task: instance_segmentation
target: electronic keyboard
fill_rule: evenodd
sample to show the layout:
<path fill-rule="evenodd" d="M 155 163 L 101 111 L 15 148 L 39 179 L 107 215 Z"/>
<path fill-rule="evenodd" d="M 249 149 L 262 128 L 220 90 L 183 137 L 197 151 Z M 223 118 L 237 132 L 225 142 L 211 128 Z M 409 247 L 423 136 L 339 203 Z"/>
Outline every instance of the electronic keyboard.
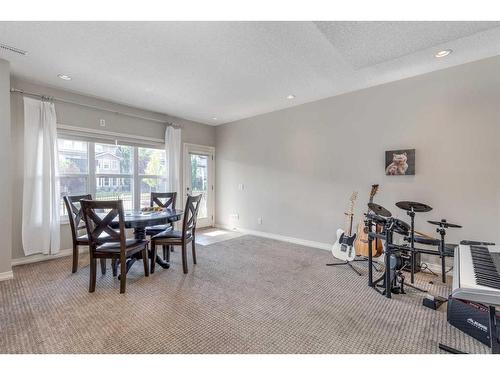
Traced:
<path fill-rule="evenodd" d="M 455 250 L 453 280 L 452 293 L 452 297 L 460 299 L 467 300 L 493 306 L 500 306 L 500 246 L 466 245 L 461 244 Z"/>
<path fill-rule="evenodd" d="M 495 354 L 500 354 L 500 342 L 497 336 L 496 306 L 500 306 L 500 246 L 490 246 L 486 243 L 468 241 L 462 243 L 455 249 L 452 292 L 452 298 L 469 301 L 483 304 L 488 306 L 489 314 L 489 325 L 488 329 L 490 341 L 491 352 Z M 443 344 L 439 344 L 440 349 L 453 353 L 464 353 L 462 352 Z"/>

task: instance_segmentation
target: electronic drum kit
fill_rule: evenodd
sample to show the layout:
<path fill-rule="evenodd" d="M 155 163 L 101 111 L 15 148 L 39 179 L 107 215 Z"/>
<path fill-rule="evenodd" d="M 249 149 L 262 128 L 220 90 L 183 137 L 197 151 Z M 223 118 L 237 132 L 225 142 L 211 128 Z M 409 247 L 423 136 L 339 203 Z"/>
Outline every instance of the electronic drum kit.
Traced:
<path fill-rule="evenodd" d="M 397 207 L 405 211 L 410 218 L 410 225 L 400 219 L 393 217 L 391 212 L 381 205 L 374 203 L 367 204 L 370 210 L 366 215 L 365 224 L 369 236 L 368 277 L 368 285 L 387 297 L 391 299 L 391 294 L 405 294 L 404 285 L 425 292 L 425 291 L 413 285 L 415 280 L 416 254 L 421 253 L 437 255 L 441 258 L 442 276 L 442 282 L 446 283 L 445 258 L 448 250 L 456 245 L 447 245 L 445 242 L 446 228 L 462 228 L 457 224 L 449 223 L 444 219 L 440 221 L 429 220 L 428 223 L 437 226 L 436 232 L 440 235 L 440 239 L 433 238 L 415 230 L 415 214 L 432 211 L 432 207 L 423 203 L 408 201 L 401 201 L 396 203 Z M 373 260 L 371 248 L 373 240 L 377 238 L 384 240 L 385 266 L 385 272 L 380 278 L 374 281 L 372 271 Z M 394 244 L 394 233 L 402 236 L 407 243 L 402 245 Z M 410 284 L 405 283 L 403 272 L 409 265 L 411 280 Z M 415 247 L 415 243 L 434 246 L 438 246 L 438 251 Z M 377 228 L 382 228 L 381 232 L 373 231 L 373 224 Z"/>

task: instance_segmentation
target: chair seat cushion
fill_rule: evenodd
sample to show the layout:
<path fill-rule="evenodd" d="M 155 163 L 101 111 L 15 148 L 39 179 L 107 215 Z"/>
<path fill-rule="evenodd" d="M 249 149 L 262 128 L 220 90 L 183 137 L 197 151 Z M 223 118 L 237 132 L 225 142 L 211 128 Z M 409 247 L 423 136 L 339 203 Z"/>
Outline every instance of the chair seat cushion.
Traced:
<path fill-rule="evenodd" d="M 141 249 L 147 245 L 148 241 L 143 239 L 126 239 L 125 244 L 127 252 L 137 249 Z M 107 242 L 95 248 L 97 252 L 120 252 L 120 242 Z"/>
<path fill-rule="evenodd" d="M 167 230 L 171 230 L 174 228 L 170 225 L 172 224 L 161 224 L 163 225 L 158 225 L 146 227 L 146 234 L 149 235 L 155 235 Z"/>
<path fill-rule="evenodd" d="M 174 230 L 166 230 L 152 237 L 152 239 L 158 240 L 161 239 L 181 239 L 182 237 L 182 231 Z M 186 237 L 186 238 L 190 238 L 192 233 L 188 233 Z"/>
<path fill-rule="evenodd" d="M 77 241 L 80 242 L 88 243 L 89 240 L 88 235 L 86 232 L 84 235 L 81 235 L 77 237 Z M 110 235 L 105 232 L 102 232 L 99 237 L 98 239 L 103 241 L 103 242 L 110 239 Z"/>

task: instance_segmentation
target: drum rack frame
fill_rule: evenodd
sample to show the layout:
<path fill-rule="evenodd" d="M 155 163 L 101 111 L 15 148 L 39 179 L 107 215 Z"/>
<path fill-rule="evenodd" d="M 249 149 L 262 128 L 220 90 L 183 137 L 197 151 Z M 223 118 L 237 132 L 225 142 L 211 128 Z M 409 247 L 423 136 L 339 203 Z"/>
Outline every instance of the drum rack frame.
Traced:
<path fill-rule="evenodd" d="M 394 250 L 427 253 L 438 255 L 440 253 L 431 250 L 414 248 L 416 247 L 411 248 L 406 245 L 396 245 L 392 244 L 392 229 L 388 230 L 384 224 L 384 230 L 385 234 L 376 233 L 372 231 L 373 226 L 373 222 L 368 216 L 365 220 L 365 225 L 368 230 L 368 263 L 369 261 L 368 270 L 368 286 L 371 287 L 381 294 L 386 296 L 388 298 L 392 298 L 391 284 L 390 257 Z M 380 278 L 374 281 L 373 278 L 373 270 L 372 241 L 377 238 L 385 240 L 384 253 L 384 258 L 385 268 L 384 275 Z M 427 292 L 427 291 L 411 284 L 405 283 L 403 280 L 401 290 L 401 294 L 404 294 L 403 285 L 422 292 Z M 385 289 L 380 291 L 380 286 L 378 283 L 384 279 Z M 413 261 L 414 257 L 412 255 L 411 260 Z"/>

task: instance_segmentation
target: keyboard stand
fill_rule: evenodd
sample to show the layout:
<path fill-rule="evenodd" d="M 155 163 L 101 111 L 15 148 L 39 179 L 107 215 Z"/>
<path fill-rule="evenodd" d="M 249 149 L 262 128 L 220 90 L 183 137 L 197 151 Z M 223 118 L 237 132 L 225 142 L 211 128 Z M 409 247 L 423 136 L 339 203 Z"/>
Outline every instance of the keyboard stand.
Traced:
<path fill-rule="evenodd" d="M 463 352 L 454 348 L 448 346 L 441 343 L 439 343 L 439 348 L 442 350 L 452 354 L 468 354 L 470 353 Z"/>
<path fill-rule="evenodd" d="M 490 338 L 491 354 L 500 354 L 500 345 L 499 338 L 497 332 L 496 311 L 495 306 L 489 306 L 489 322 Z M 439 342 L 439 348 L 444 351 L 454 354 L 469 354 L 443 344 Z"/>
<path fill-rule="evenodd" d="M 489 306 L 489 315 L 490 341 L 492 354 L 500 354 L 500 345 L 497 326 L 498 324 L 496 320 L 496 310 L 494 306 Z"/>

